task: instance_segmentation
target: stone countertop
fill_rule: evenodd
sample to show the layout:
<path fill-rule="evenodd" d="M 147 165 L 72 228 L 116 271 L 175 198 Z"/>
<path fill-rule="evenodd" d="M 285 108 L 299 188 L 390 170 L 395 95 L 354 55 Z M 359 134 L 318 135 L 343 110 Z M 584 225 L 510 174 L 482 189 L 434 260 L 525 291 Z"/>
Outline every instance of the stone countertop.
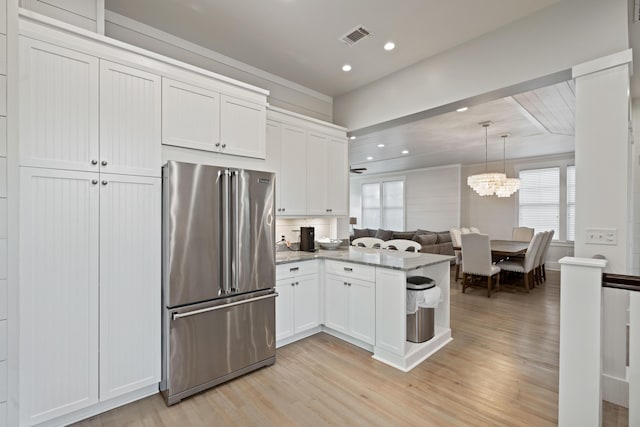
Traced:
<path fill-rule="evenodd" d="M 314 252 L 292 251 L 282 251 L 276 252 L 276 265 L 316 259 L 325 259 L 362 264 L 370 266 L 386 268 L 404 271 L 408 271 L 444 262 L 449 262 L 456 257 L 447 255 L 440 255 L 425 253 L 405 252 L 383 249 L 376 249 L 350 247 L 333 250 L 321 250 Z"/>

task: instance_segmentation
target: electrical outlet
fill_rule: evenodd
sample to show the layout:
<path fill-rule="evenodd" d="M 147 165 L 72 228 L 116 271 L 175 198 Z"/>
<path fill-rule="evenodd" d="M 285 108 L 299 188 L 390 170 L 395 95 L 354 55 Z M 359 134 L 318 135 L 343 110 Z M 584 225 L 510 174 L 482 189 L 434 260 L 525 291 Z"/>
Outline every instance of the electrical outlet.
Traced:
<path fill-rule="evenodd" d="M 588 228 L 586 231 L 586 244 L 612 245 L 617 245 L 617 229 L 609 228 Z"/>

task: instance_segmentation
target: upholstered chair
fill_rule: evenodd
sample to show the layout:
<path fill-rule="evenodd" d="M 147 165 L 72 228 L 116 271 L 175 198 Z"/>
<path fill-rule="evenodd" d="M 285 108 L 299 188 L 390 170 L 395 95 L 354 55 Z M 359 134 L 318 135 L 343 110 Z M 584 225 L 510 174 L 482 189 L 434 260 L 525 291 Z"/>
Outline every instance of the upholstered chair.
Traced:
<path fill-rule="evenodd" d="M 473 233 L 480 233 L 480 230 L 476 227 L 469 227 L 470 232 Z"/>
<path fill-rule="evenodd" d="M 534 281 L 533 279 L 534 286 L 541 284 L 542 280 L 541 265 L 541 261 L 546 244 L 549 237 L 549 232 L 544 230 L 541 234 L 543 235 L 540 243 L 538 247 L 534 261 Z"/>
<path fill-rule="evenodd" d="M 516 241 L 529 242 L 532 240 L 534 233 L 534 229 L 527 227 L 514 227 L 512 233 L 512 240 Z"/>
<path fill-rule="evenodd" d="M 461 229 L 460 227 L 461 234 L 467 234 L 471 232 L 469 228 L 463 227 Z"/>
<path fill-rule="evenodd" d="M 473 282 L 474 276 L 486 277 L 487 283 L 487 296 L 491 298 L 492 286 L 492 279 L 495 278 L 495 290 L 500 291 L 500 268 L 492 264 L 491 257 L 491 252 L 489 236 L 485 234 L 475 233 L 461 234 L 462 252 L 463 290 L 463 294 L 467 287 L 471 286 Z"/>
<path fill-rule="evenodd" d="M 457 228 L 453 228 L 449 230 L 453 246 L 456 247 L 461 248 L 462 244 L 461 243 L 461 230 Z M 460 267 L 462 259 L 461 250 L 455 250 L 454 248 L 454 253 L 456 257 L 455 281 L 459 281 Z"/>
<path fill-rule="evenodd" d="M 535 267 L 535 261 L 538 249 L 544 238 L 543 233 L 538 233 L 533 236 L 530 242 L 524 258 L 511 258 L 507 260 L 498 262 L 496 265 L 503 271 L 507 271 L 522 274 L 524 279 L 524 286 L 527 293 L 528 293 L 533 285 L 533 271 Z"/>
<path fill-rule="evenodd" d="M 545 262 L 550 245 L 552 242 L 555 231 L 551 229 L 548 233 L 548 235 L 543 251 L 541 258 L 540 263 L 541 276 L 543 281 L 546 281 L 546 277 Z"/>

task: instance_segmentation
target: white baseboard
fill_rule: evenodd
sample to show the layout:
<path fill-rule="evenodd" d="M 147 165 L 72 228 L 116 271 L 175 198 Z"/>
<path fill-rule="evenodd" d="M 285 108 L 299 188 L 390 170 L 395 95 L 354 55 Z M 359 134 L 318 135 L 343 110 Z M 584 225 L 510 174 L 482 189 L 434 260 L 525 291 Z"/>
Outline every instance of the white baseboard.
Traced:
<path fill-rule="evenodd" d="M 601 375 L 602 383 L 601 381 L 602 389 L 602 399 L 620 406 L 628 408 L 629 406 L 629 385 L 626 380 L 610 376 L 606 374 Z"/>

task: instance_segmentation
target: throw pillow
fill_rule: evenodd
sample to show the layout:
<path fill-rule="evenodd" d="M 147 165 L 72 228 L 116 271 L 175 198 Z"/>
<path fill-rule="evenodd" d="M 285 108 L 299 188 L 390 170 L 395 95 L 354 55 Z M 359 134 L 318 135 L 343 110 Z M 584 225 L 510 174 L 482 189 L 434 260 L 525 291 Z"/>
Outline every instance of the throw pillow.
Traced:
<path fill-rule="evenodd" d="M 384 241 L 391 240 L 393 236 L 393 231 L 389 230 L 378 229 L 374 237 L 384 240 Z"/>
<path fill-rule="evenodd" d="M 451 237 L 449 232 L 444 232 L 440 233 L 437 233 L 437 242 L 440 243 L 444 243 L 451 242 Z"/>
<path fill-rule="evenodd" d="M 417 235 L 416 233 L 416 235 L 413 240 L 414 240 L 423 246 L 433 245 L 436 244 L 437 239 L 437 235 L 435 234 L 423 234 Z"/>
<path fill-rule="evenodd" d="M 357 238 L 366 237 L 370 237 L 369 234 L 369 230 L 367 229 L 360 229 L 354 228 L 354 237 Z"/>
<path fill-rule="evenodd" d="M 412 240 L 415 235 L 415 231 L 401 232 L 395 232 L 394 230 L 393 235 L 393 239 L 397 239 Z"/>

